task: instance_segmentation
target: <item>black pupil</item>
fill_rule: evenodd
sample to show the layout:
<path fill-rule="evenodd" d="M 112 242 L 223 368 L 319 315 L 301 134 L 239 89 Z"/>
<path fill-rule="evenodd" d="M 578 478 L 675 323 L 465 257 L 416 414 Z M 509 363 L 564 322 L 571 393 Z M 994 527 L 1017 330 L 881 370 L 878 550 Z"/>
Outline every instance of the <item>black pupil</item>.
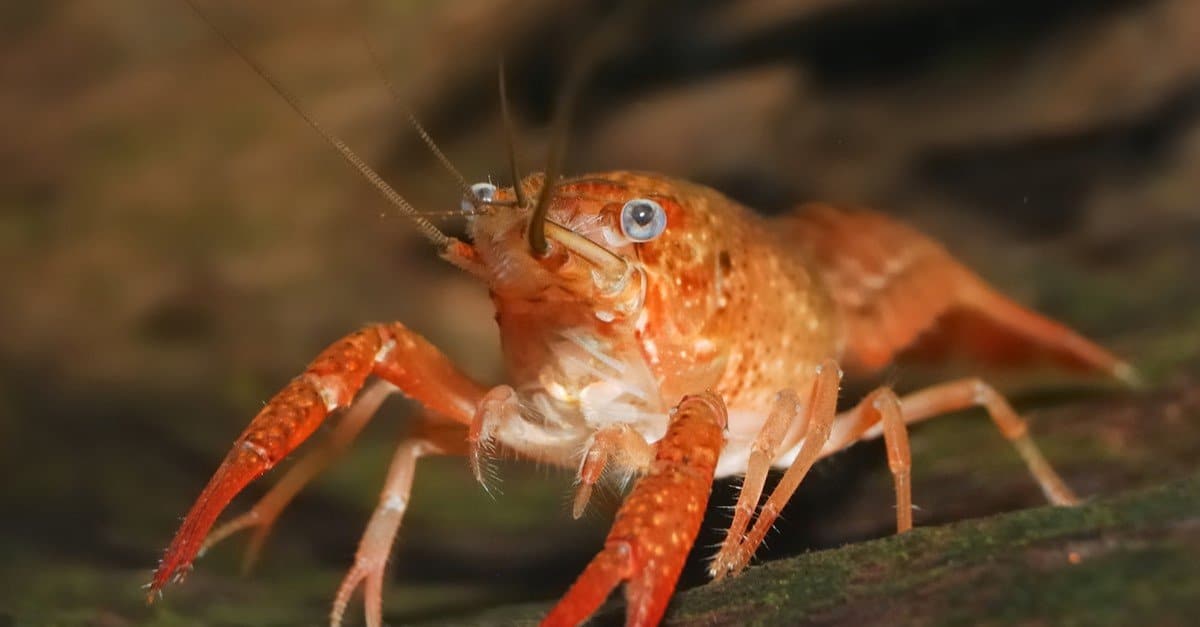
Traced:
<path fill-rule="evenodd" d="M 633 209 L 631 217 L 636 224 L 643 227 L 649 226 L 653 221 L 655 213 L 655 208 L 647 203 L 638 203 Z"/>

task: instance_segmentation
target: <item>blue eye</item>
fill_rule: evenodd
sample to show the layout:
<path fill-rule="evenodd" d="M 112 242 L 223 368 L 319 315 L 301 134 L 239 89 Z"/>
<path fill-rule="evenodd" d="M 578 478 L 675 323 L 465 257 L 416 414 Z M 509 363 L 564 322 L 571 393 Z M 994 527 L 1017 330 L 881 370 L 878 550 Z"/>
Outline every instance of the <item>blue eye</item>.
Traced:
<path fill-rule="evenodd" d="M 498 188 L 494 185 L 488 182 L 480 182 L 471 185 L 470 189 L 474 196 L 484 203 L 491 202 L 495 198 Z M 474 213 L 477 208 L 472 198 L 464 198 L 461 205 L 463 212 L 470 214 Z"/>
<path fill-rule="evenodd" d="M 623 233 L 626 237 L 636 242 L 646 242 L 658 237 L 664 230 L 666 226 L 666 213 L 660 204 L 652 200 L 643 198 L 639 198 L 628 201 L 621 209 L 620 226 Z"/>

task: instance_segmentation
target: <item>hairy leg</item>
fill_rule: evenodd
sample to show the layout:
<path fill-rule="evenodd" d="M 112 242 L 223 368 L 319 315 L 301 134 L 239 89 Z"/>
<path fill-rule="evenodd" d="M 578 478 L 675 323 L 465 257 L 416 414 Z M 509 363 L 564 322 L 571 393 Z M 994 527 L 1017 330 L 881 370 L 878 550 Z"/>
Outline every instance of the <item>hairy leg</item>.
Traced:
<path fill-rule="evenodd" d="M 723 550 L 714 560 L 714 578 L 718 580 L 729 574 L 737 574 L 744 568 L 772 525 L 811 467 L 820 456 L 828 439 L 836 413 L 836 401 L 842 373 L 834 360 L 826 360 L 821 365 L 815 381 L 808 409 L 807 428 L 799 451 L 770 496 L 760 509 L 752 529 L 738 545 L 727 553 Z"/>
<path fill-rule="evenodd" d="M 496 453 L 496 434 L 504 426 L 520 419 L 517 393 L 509 385 L 501 385 L 493 388 L 484 395 L 479 404 L 470 423 L 467 439 L 469 465 L 476 480 L 490 493 L 490 489 L 487 480 L 494 477 L 494 469 L 490 465 Z"/>
<path fill-rule="evenodd" d="M 911 453 L 908 446 L 907 425 L 948 413 L 976 406 L 983 407 L 999 430 L 1016 448 L 1050 503 L 1063 506 L 1076 504 L 1078 499 L 1049 464 L 1029 435 L 1026 424 L 999 393 L 982 380 L 970 378 L 933 386 L 899 398 L 887 387 L 873 392 L 854 408 L 835 418 L 850 425 L 837 440 L 828 441 L 823 454 L 841 450 L 862 439 L 883 435 L 897 495 L 897 531 L 904 532 L 911 528 Z M 729 569 L 733 572 L 741 571 L 803 476 L 797 478 L 794 486 L 788 479 L 799 466 L 805 473 L 811 464 L 806 452 L 813 437 L 811 427 L 795 460 L 771 498 L 763 507 L 752 531 L 739 548 L 738 561 Z M 782 495 L 773 506 L 776 495 Z"/>
<path fill-rule="evenodd" d="M 581 517 L 590 499 L 593 488 L 612 459 L 621 471 L 642 474 L 648 469 L 654 458 L 654 447 L 648 443 L 638 431 L 628 424 L 618 424 L 597 431 L 592 437 L 579 469 L 577 489 L 573 504 L 573 517 L 577 519 Z"/>
<path fill-rule="evenodd" d="M 810 385 L 802 397 L 792 390 L 785 390 L 778 393 L 772 408 L 753 444 L 732 520 L 720 549 L 710 564 L 709 575 L 715 577 L 728 569 L 730 560 L 743 540 L 750 520 L 758 507 L 767 476 L 774 460 L 780 455 L 785 437 L 790 430 L 802 434 L 808 426 L 796 423 L 809 420 L 809 412 L 803 410 L 806 406 L 811 407 L 813 389 Z"/>

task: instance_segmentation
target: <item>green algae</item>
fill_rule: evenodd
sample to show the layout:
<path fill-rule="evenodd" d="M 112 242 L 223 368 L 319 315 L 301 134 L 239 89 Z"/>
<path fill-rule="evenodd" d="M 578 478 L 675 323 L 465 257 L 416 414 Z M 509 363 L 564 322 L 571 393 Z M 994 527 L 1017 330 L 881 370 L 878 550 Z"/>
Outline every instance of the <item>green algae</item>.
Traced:
<path fill-rule="evenodd" d="M 780 560 L 752 568 L 738 578 L 678 593 L 665 623 L 669 625 L 842 623 L 886 619 L 897 624 L 1128 624 L 1139 621 L 1161 624 L 1181 624 L 1200 607 L 1200 571 L 1194 567 L 1200 555 L 1200 474 L 1187 479 L 1070 508 L 1044 507 L 933 528 L 917 528 L 911 533 Z M 452 620 L 442 624 L 521 624 L 534 621 L 549 606 L 526 604 Z M 601 625 L 620 618 L 619 602 L 614 602 L 597 619 Z"/>

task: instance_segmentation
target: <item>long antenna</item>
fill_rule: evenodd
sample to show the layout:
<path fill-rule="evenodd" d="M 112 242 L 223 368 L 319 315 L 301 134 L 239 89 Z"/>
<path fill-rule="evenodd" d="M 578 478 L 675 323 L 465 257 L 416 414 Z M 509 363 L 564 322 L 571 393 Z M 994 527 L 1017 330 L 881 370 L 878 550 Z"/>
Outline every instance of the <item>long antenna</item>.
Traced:
<path fill-rule="evenodd" d="M 446 170 L 451 174 L 467 197 L 477 200 L 465 178 L 438 146 L 426 129 L 416 117 L 412 110 L 405 104 L 401 93 L 386 71 L 382 58 L 375 47 L 365 24 L 369 11 L 368 4 L 364 0 L 361 4 L 361 14 L 359 22 L 360 37 L 371 59 L 376 72 L 387 88 L 396 103 L 404 112 L 410 124 L 422 141 Z"/>
<path fill-rule="evenodd" d="M 550 199 L 562 166 L 571 119 L 578 96 L 584 83 L 609 47 L 618 40 L 623 28 L 631 24 L 642 3 L 631 0 L 608 19 L 584 41 L 571 69 L 568 73 L 556 100 L 543 183 L 530 219 L 528 239 L 534 254 L 541 256 L 548 252 L 548 245 L 545 234 L 545 223 Z"/>
<path fill-rule="evenodd" d="M 383 179 L 340 139 L 322 126 L 301 107 L 299 100 L 258 63 L 214 22 L 210 16 L 193 0 L 184 0 L 200 19 L 204 22 L 248 65 L 276 91 L 301 118 L 339 152 L 346 161 L 352 166 L 404 215 L 413 221 L 422 235 L 439 247 L 445 247 L 452 240 L 428 220 L 418 215 L 417 210 Z"/>
<path fill-rule="evenodd" d="M 505 65 L 502 59 L 498 69 L 498 84 L 501 113 L 514 191 L 516 196 L 517 207 L 524 208 L 528 206 L 528 200 L 521 184 L 522 178 L 520 173 L 515 142 L 515 132 L 510 113 L 507 95 Z"/>

